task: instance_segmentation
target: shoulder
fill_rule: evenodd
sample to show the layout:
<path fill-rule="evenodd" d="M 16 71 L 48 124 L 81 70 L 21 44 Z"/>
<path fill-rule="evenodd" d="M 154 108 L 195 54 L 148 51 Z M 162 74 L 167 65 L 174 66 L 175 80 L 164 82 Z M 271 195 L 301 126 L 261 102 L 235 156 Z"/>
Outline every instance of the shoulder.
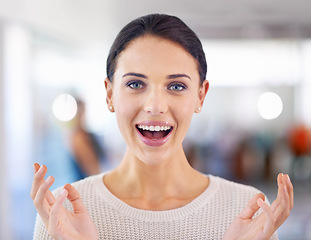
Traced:
<path fill-rule="evenodd" d="M 253 196 L 261 191 L 252 186 L 247 185 L 227 180 L 223 178 L 210 175 L 209 175 L 211 187 L 215 188 L 215 197 L 216 201 L 222 202 L 227 205 L 228 204 L 233 206 L 234 205 L 240 209 L 245 207 L 248 202 Z"/>
<path fill-rule="evenodd" d="M 222 190 L 231 192 L 232 191 L 236 191 L 250 193 L 256 193 L 261 192 L 256 188 L 252 186 L 248 185 L 247 185 L 229 180 L 219 177 L 211 175 L 208 175 L 209 178 L 211 183 L 217 185 L 217 187 L 221 189 Z"/>
<path fill-rule="evenodd" d="M 90 176 L 76 182 L 71 183 L 71 185 L 81 194 L 79 195 L 84 195 L 90 192 L 93 192 L 101 185 L 103 177 L 105 174 L 106 173 L 101 173 L 101 174 Z M 53 193 L 57 197 L 63 188 L 64 187 L 61 187 L 54 190 Z"/>
<path fill-rule="evenodd" d="M 261 192 L 259 190 L 252 186 L 236 182 L 219 177 L 211 175 L 207 175 L 210 179 L 211 183 L 216 184 L 217 184 L 217 187 L 221 190 L 225 190 L 229 192 L 247 193 L 254 194 Z"/>

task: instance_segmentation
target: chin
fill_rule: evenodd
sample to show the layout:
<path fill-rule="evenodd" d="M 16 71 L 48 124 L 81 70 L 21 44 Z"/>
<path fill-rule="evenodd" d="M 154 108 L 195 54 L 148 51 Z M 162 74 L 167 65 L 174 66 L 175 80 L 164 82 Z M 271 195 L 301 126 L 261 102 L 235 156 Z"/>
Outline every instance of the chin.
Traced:
<path fill-rule="evenodd" d="M 171 160 L 169 159 L 175 158 L 173 157 L 177 155 L 176 154 L 170 153 L 157 149 L 157 150 L 146 153 L 146 152 L 142 154 L 141 155 L 139 158 L 140 161 L 147 165 L 154 166 L 162 164 L 167 162 Z M 172 152 L 171 150 L 170 152 Z"/>

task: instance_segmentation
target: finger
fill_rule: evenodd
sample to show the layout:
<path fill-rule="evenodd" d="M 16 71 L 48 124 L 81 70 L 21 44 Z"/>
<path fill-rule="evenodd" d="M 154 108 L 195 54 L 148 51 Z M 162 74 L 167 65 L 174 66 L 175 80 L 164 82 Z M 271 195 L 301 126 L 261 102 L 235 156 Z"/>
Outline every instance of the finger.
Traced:
<path fill-rule="evenodd" d="M 239 216 L 244 219 L 251 219 L 254 215 L 259 209 L 259 205 L 257 204 L 257 200 L 260 199 L 264 200 L 265 198 L 264 194 L 260 193 L 258 193 L 249 201 L 247 205 L 242 211 Z"/>
<path fill-rule="evenodd" d="M 277 178 L 278 190 L 277 197 L 273 203 L 271 205 L 271 209 L 273 212 L 276 211 L 276 210 L 278 207 L 280 203 L 281 191 L 283 183 L 282 182 L 282 177 L 283 173 L 279 173 L 281 174 L 278 174 Z"/>
<path fill-rule="evenodd" d="M 287 174 L 283 177 L 285 177 L 285 181 L 284 181 L 287 188 L 287 191 L 289 195 L 290 201 L 290 209 L 292 209 L 294 205 L 294 193 L 293 186 L 291 182 L 290 178 L 288 174 Z"/>
<path fill-rule="evenodd" d="M 37 192 L 36 196 L 33 201 L 35 206 L 45 224 L 46 222 L 47 224 L 49 216 L 49 212 L 51 205 L 48 201 L 46 196 L 49 188 L 54 182 L 54 178 L 51 176 L 47 178 L 47 180 L 42 184 L 41 184 Z"/>
<path fill-rule="evenodd" d="M 33 167 L 34 167 L 34 171 L 35 173 L 31 191 L 30 195 L 33 200 L 35 199 L 37 193 L 40 186 L 45 182 L 44 177 L 45 176 L 47 172 L 47 168 L 45 165 L 41 165 L 41 166 L 37 163 L 35 163 Z M 48 201 L 50 205 L 54 203 L 55 199 L 53 195 L 49 189 L 46 195 Z"/>
<path fill-rule="evenodd" d="M 276 219 L 269 205 L 264 202 L 260 197 L 257 201 L 257 203 L 263 212 L 263 213 L 265 217 L 265 222 L 263 228 L 262 234 L 263 234 L 260 238 L 260 239 L 264 238 L 262 239 L 270 238 L 272 234 L 276 231 L 277 228 L 275 227 Z"/>
<path fill-rule="evenodd" d="M 65 189 L 63 189 L 61 193 L 56 199 L 54 204 L 51 208 L 50 212 L 49 225 L 49 230 L 52 232 L 58 228 L 59 226 L 58 224 L 61 217 L 61 212 L 63 209 L 63 203 L 65 200 L 68 194 L 67 190 Z M 52 234 L 53 236 L 53 233 Z"/>
<path fill-rule="evenodd" d="M 280 203 L 274 214 L 276 218 L 276 225 L 279 227 L 288 217 L 290 213 L 290 199 L 286 186 L 283 186 L 281 190 Z"/>
<path fill-rule="evenodd" d="M 285 176 L 282 172 L 281 174 L 279 174 L 277 179 L 278 185 L 278 190 L 277 199 L 271 204 L 271 208 L 273 212 L 277 210 L 282 202 L 283 201 L 282 198 L 287 199 L 289 198 L 289 205 L 288 205 L 287 201 L 285 205 L 290 207 L 289 208 L 289 210 L 292 209 L 294 202 L 294 196 L 292 183 L 291 183 L 288 175 L 286 174 Z M 286 191 L 287 193 L 286 195 L 285 193 Z M 285 188 L 285 192 L 284 191 Z"/>
<path fill-rule="evenodd" d="M 30 195 L 33 200 L 36 196 L 38 190 L 41 184 L 44 183 L 44 177 L 46 173 L 47 170 L 45 166 L 44 165 L 40 166 L 39 164 L 35 164 L 34 167 L 35 174 L 34 175 L 32 187 Z"/>
<path fill-rule="evenodd" d="M 68 184 L 67 183 L 64 187 L 68 192 L 68 199 L 71 203 L 73 208 L 73 212 L 76 214 L 80 214 L 85 212 L 86 210 L 86 209 L 83 203 L 79 193 L 78 192 L 72 185 Z"/>
<path fill-rule="evenodd" d="M 34 163 L 33 165 L 34 173 L 37 173 L 38 169 L 39 171 L 40 165 L 38 163 Z"/>

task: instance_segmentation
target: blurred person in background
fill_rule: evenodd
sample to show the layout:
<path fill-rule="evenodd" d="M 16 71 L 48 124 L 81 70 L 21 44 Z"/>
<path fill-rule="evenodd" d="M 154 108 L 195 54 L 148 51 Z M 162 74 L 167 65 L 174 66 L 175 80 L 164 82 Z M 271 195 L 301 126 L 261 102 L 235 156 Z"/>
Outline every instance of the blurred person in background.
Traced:
<path fill-rule="evenodd" d="M 111 48 L 107 61 L 107 77 L 105 81 L 108 109 L 116 114 L 118 125 L 127 146 L 126 150 L 120 165 L 111 171 L 87 178 L 73 184 L 67 184 L 53 193 L 49 190 L 55 179 L 51 176 L 44 180 L 47 170 L 44 165 L 34 164 L 35 173 L 31 195 L 38 213 L 33 239 L 193 239 L 259 239 L 278 239 L 276 231 L 288 217 L 293 205 L 293 187 L 287 174 L 278 174 L 278 192 L 276 200 L 270 205 L 262 192 L 252 187 L 236 183 L 211 175 L 205 175 L 192 168 L 186 156 L 182 145 L 194 113 L 200 113 L 209 87 L 209 82 L 205 79 L 207 67 L 202 45 L 195 33 L 177 17 L 160 14 L 151 14 L 132 21 L 121 30 Z"/>
<path fill-rule="evenodd" d="M 85 103 L 82 99 L 76 98 L 77 106 L 77 113 L 74 120 L 74 126 L 69 138 L 69 141 L 71 153 L 70 157 L 72 161 L 73 168 L 75 171 L 75 176 L 77 180 L 79 180 L 91 175 L 99 174 L 101 171 L 101 163 L 104 159 L 104 150 L 96 136 L 92 133 L 86 130 L 85 117 Z"/>

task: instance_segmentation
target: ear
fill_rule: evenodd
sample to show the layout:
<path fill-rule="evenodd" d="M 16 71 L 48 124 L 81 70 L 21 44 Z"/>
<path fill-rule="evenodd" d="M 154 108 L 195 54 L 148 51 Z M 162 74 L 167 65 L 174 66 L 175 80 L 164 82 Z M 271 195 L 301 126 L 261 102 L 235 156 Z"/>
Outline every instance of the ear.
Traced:
<path fill-rule="evenodd" d="M 204 100 L 209 89 L 209 84 L 208 80 L 204 80 L 202 84 L 199 89 L 198 102 L 197 108 L 196 108 L 195 112 L 198 113 L 200 112 L 203 106 Z"/>
<path fill-rule="evenodd" d="M 112 83 L 107 77 L 105 80 L 106 96 L 106 102 L 108 106 L 108 107 L 110 111 L 112 106 L 113 108 L 112 100 L 113 92 L 113 88 Z"/>

